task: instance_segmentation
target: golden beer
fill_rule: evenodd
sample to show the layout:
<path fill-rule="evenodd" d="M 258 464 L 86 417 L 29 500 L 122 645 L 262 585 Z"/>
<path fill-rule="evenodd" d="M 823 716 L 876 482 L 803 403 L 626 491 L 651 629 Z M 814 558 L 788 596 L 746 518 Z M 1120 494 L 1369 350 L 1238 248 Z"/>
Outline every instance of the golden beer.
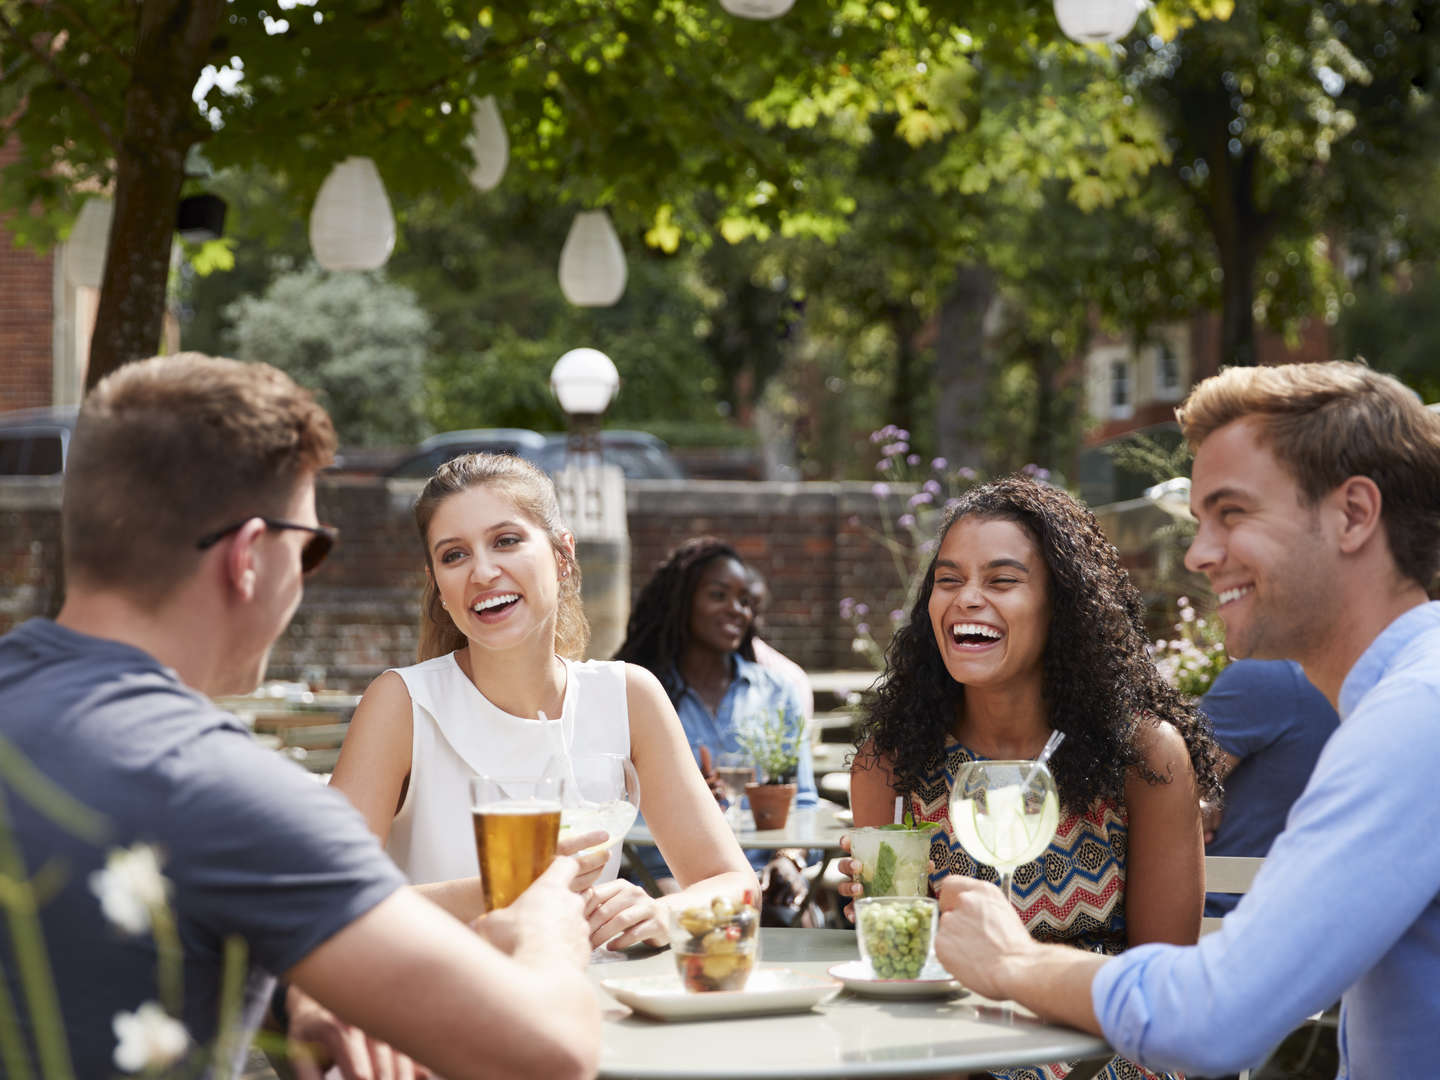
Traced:
<path fill-rule="evenodd" d="M 554 859 L 560 824 L 561 810 L 559 803 L 546 800 L 521 799 L 472 806 L 472 819 L 486 910 L 493 910 L 508 905 L 542 874 Z"/>

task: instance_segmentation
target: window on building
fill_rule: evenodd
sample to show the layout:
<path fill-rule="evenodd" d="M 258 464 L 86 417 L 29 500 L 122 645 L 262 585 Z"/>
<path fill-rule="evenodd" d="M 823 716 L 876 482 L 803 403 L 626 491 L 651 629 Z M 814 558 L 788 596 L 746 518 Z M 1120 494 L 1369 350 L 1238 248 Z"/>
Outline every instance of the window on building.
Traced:
<path fill-rule="evenodd" d="M 1127 418 L 1133 414 L 1133 393 L 1131 379 L 1131 363 L 1125 359 L 1116 359 L 1111 362 L 1110 391 L 1111 417 L 1116 418 Z"/>
<path fill-rule="evenodd" d="M 1171 397 L 1177 396 L 1182 391 L 1179 357 L 1169 343 L 1162 341 L 1156 347 L 1155 360 L 1156 394 Z"/>

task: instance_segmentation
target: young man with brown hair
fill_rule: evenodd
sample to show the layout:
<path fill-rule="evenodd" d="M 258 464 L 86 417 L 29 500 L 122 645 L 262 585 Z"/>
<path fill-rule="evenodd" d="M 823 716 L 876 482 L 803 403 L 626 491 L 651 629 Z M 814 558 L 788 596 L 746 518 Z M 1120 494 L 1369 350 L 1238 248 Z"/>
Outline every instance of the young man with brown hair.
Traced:
<path fill-rule="evenodd" d="M 1195 451 L 1190 504 L 1200 526 L 1185 563 L 1210 578 L 1234 657 L 1295 658 L 1342 716 L 1252 888 L 1217 931 L 1190 948 L 1146 945 L 1109 960 L 1033 942 L 991 887 L 954 877 L 944 882 L 937 952 L 950 971 L 983 994 L 1016 999 L 1046 1016 L 1102 1034 L 1125 1056 L 1146 1064 L 1218 1074 L 1253 1065 L 1303 1019 L 1341 998 L 1340 1076 L 1366 1080 L 1424 1074 L 1440 1056 L 1440 847 L 1433 838 L 1434 778 L 1440 771 L 1440 608 L 1425 593 L 1440 565 L 1440 418 L 1395 380 L 1352 362 L 1228 370 L 1199 384 L 1176 413 Z"/>
<path fill-rule="evenodd" d="M 21 1002 L 17 1043 L 6 1054 L 88 1078 L 134 1067 L 135 1047 L 117 1048 L 117 1035 L 157 999 L 178 1010 L 197 1059 L 216 1049 L 227 949 L 243 944 L 243 999 L 232 1054 L 243 1053 L 279 974 L 346 1020 L 452 1078 L 593 1075 L 599 1049 L 599 1013 L 583 969 L 590 953 L 581 900 L 569 887 L 577 864 L 563 857 L 512 906 L 481 921 L 478 935 L 412 891 L 347 801 L 259 744 L 205 696 L 250 691 L 263 676 L 268 652 L 301 601 L 304 576 L 324 558 L 336 536 L 316 518 L 314 476 L 335 450 L 331 422 L 309 393 L 270 366 L 182 355 L 129 364 L 100 383 L 84 404 L 68 464 L 62 513 L 67 596 L 56 620 L 32 619 L 0 640 L 0 749 L 15 766 L 3 775 L 41 778 L 13 791 L 0 784 L 7 826 L 24 869 L 48 894 L 38 913 L 44 956 L 37 970 L 35 943 L 0 935 L 0 961 L 10 1002 Z M 107 878 L 106 851 L 148 844 L 162 860 L 180 969 L 157 977 L 174 959 L 141 916 L 122 934 L 101 911 L 123 910 L 127 891 Z M 30 1011 L 15 972 L 50 969 L 64 1040 L 48 1037 L 43 1007 Z M 87 836 L 53 819 L 36 788 L 58 789 L 89 808 Z M 228 1076 L 234 1056 L 213 1065 Z"/>

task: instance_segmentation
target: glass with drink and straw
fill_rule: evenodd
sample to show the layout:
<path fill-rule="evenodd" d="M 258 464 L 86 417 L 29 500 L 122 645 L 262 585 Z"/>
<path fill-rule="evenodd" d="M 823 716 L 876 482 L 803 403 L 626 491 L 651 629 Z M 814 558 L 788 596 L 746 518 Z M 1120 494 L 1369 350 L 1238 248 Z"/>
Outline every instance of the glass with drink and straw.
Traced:
<path fill-rule="evenodd" d="M 608 839 L 586 851 L 609 848 L 621 844 L 634 823 L 640 807 L 640 787 L 637 773 L 629 757 L 620 753 L 567 755 L 564 763 L 552 762 L 545 772 L 552 773 L 558 768 L 568 769 L 560 819 L 560 834 L 578 834 L 598 830 L 606 831 Z"/>
<path fill-rule="evenodd" d="M 1045 762 L 1064 736 L 1056 731 L 1037 760 L 975 760 L 962 765 L 956 775 L 949 803 L 950 822 L 956 839 L 976 861 L 996 869 L 1007 901 L 1012 901 L 1012 879 L 1016 868 L 1040 857 L 1052 842 L 1059 820 L 1058 792 Z"/>
<path fill-rule="evenodd" d="M 537 879 L 555 858 L 565 782 L 558 776 L 506 777 L 481 775 L 471 779 L 472 817 L 485 906 L 488 911 L 507 906 Z"/>

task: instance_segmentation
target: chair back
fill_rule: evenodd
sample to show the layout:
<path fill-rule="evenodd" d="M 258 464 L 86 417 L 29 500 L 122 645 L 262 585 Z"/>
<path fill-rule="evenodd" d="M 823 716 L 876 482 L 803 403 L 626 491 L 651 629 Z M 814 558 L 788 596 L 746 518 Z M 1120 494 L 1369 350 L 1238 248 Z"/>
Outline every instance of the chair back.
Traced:
<path fill-rule="evenodd" d="M 1238 893 L 1242 894 L 1249 891 L 1252 882 L 1264 860 L 1258 857 L 1222 856 L 1206 856 L 1204 861 L 1205 867 L 1205 889 L 1209 892 Z M 1202 936 L 1218 929 L 1223 919 L 1207 917 L 1202 919 L 1200 932 Z"/>

